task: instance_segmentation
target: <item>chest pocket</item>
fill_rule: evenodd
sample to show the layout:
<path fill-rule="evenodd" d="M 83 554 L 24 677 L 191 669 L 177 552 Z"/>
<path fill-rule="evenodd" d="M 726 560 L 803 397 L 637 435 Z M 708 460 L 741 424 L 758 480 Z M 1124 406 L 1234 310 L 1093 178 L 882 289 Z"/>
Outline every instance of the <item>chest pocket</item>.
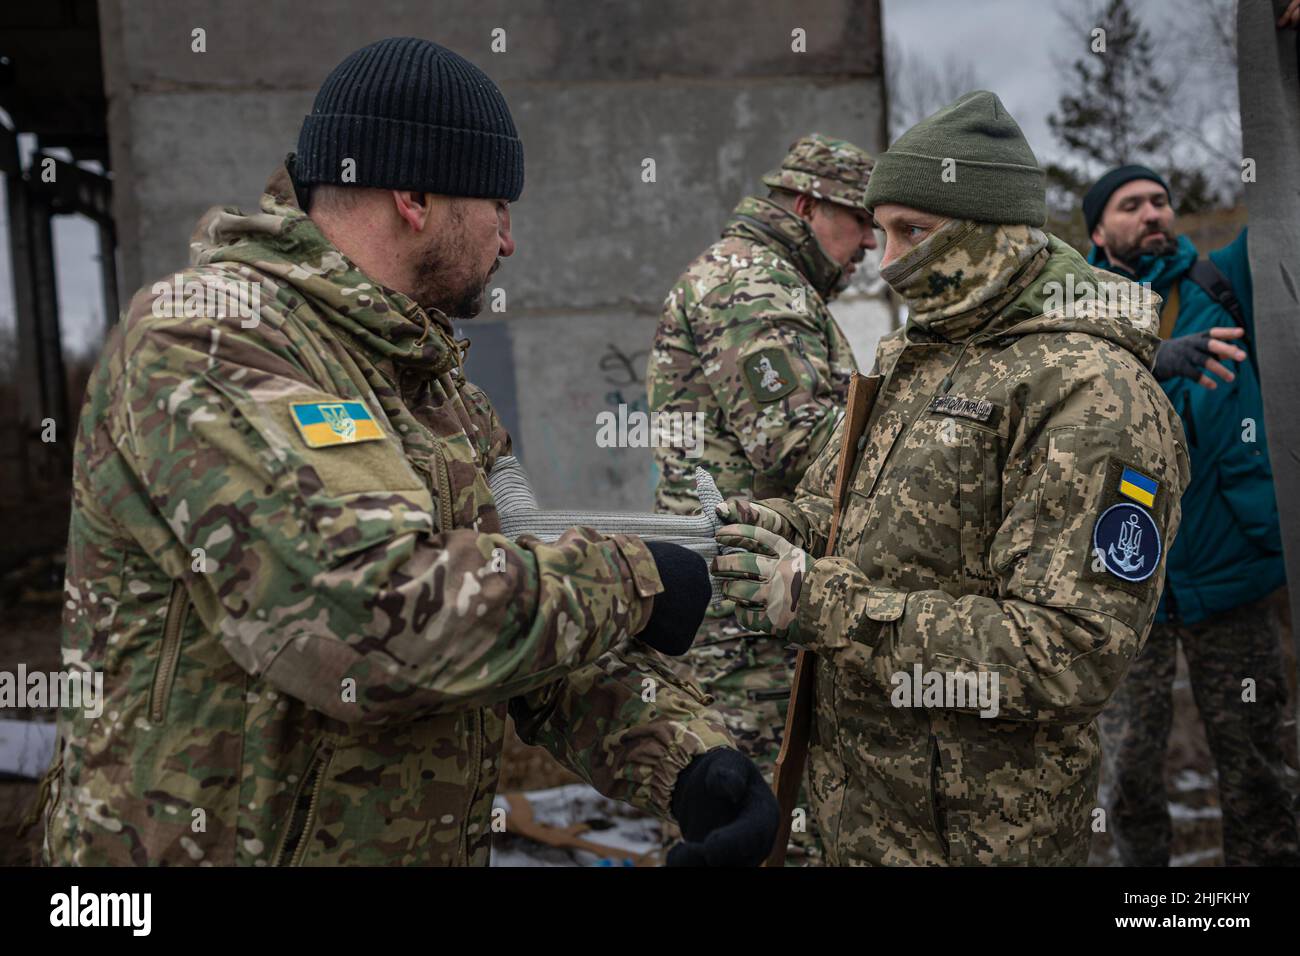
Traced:
<path fill-rule="evenodd" d="M 952 416 L 924 411 L 903 435 L 877 478 L 858 555 L 859 566 L 891 586 L 919 587 L 954 586 L 964 593 L 993 593 L 995 580 L 988 564 L 989 545 L 1000 523 L 1001 498 L 998 433 L 993 429 Z"/>

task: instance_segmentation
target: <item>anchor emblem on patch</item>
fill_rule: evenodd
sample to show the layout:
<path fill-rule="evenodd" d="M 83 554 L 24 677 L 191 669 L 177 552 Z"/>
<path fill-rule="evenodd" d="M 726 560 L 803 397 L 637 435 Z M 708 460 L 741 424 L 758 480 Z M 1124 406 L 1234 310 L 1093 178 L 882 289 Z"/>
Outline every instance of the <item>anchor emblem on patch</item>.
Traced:
<path fill-rule="evenodd" d="M 1119 557 L 1115 554 L 1116 543 L 1112 543 L 1108 550 L 1109 557 L 1114 560 L 1119 568 L 1126 573 L 1131 574 L 1142 568 L 1145 558 L 1140 556 L 1134 561 L 1141 547 L 1142 530 L 1135 515 L 1131 515 L 1120 527 L 1118 546 L 1123 556 Z"/>
<path fill-rule="evenodd" d="M 1100 557 L 1108 572 L 1126 581 L 1133 582 L 1143 581 L 1154 573 L 1160 560 L 1161 546 L 1159 532 L 1151 515 L 1136 505 L 1121 502 L 1109 508 L 1098 518 L 1093 533 L 1093 552 Z"/>

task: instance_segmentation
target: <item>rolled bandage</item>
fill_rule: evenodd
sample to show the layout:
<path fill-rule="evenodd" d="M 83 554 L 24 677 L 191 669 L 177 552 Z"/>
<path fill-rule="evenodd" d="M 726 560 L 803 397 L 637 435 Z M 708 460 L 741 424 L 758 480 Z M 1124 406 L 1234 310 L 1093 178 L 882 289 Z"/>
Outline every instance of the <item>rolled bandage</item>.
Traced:
<path fill-rule="evenodd" d="M 547 543 L 557 540 L 566 530 L 576 526 L 590 528 L 602 534 L 632 534 L 647 540 L 665 541 L 685 547 L 700 555 L 710 564 L 719 550 L 714 536 L 721 523 L 715 509 L 723 500 L 710 474 L 702 468 L 696 468 L 694 478 L 702 510 L 695 515 L 571 510 L 545 510 L 540 508 L 522 465 L 515 456 L 505 456 L 498 459 L 487 478 L 496 505 L 503 534 L 514 540 L 527 533 Z M 712 604 L 721 600 L 720 584 L 710 575 L 713 588 Z"/>

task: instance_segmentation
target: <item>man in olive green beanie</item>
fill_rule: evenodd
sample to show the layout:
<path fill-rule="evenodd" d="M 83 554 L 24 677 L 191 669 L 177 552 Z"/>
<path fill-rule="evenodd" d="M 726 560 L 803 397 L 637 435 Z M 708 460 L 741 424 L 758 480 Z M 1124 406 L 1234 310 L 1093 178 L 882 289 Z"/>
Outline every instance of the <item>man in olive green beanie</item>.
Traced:
<path fill-rule="evenodd" d="M 965 95 L 908 130 L 878 158 L 865 196 L 868 208 L 884 203 L 898 203 L 947 217 L 972 219 L 988 223 L 1019 224 L 1041 227 L 1046 223 L 1045 176 L 1020 129 L 995 94 L 981 90 Z"/>
<path fill-rule="evenodd" d="M 730 510 L 735 522 L 718 531 L 719 543 L 743 549 L 714 559 L 742 625 L 815 652 L 815 723 L 809 755 L 812 812 L 830 864 L 1084 864 L 1099 778 L 1096 717 L 1135 657 L 1151 625 L 1188 475 L 1181 422 L 1147 368 L 1157 344 L 1153 306 L 1132 283 L 1092 269 L 1075 251 L 1045 232 L 1045 178 L 1019 128 L 993 93 L 966 95 L 914 127 L 876 160 L 864 200 L 887 237 L 882 276 L 907 301 L 908 324 L 881 339 L 873 372 L 883 377 L 862 439 L 833 550 L 826 552 L 834 483 L 845 435 L 842 421 L 790 498 L 771 498 Z M 1103 294 L 1102 282 L 1121 282 L 1123 294 Z"/>

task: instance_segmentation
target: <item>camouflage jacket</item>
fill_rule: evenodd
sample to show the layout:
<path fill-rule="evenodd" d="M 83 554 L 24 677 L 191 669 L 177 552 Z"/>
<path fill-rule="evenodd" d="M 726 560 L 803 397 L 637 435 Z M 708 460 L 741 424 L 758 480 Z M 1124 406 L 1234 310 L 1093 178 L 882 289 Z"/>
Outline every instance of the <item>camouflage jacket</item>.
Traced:
<path fill-rule="evenodd" d="M 692 489 L 695 466 L 709 469 L 724 497 L 787 495 L 832 431 L 856 365 L 850 347 L 817 288 L 826 272 L 839 268 L 828 258 L 805 221 L 765 200 L 749 196 L 738 205 L 721 238 L 692 263 L 668 295 L 648 362 L 647 390 L 653 412 L 704 413 L 702 456 L 691 459 L 682 447 L 656 447 L 655 459 L 659 472 L 656 509 L 691 514 L 700 507 Z"/>
<path fill-rule="evenodd" d="M 644 625 L 661 581 L 641 540 L 574 529 L 554 544 L 504 538 L 484 476 L 511 443 L 483 392 L 466 381 L 448 324 L 357 271 L 301 212 L 282 168 L 272 179 L 258 215 L 214 208 L 200 222 L 185 283 L 252 282 L 261 295 L 255 322 L 197 306 L 181 315 L 146 289 L 137 295 L 96 368 L 78 429 L 66 588 L 64 666 L 104 672 L 106 705 L 99 721 L 65 709 L 46 828 L 49 861 L 82 864 L 487 864 L 506 716 L 599 789 L 666 818 L 676 775 L 695 755 L 729 740 L 697 689 L 679 687 L 655 653 L 625 639 Z M 647 677 L 658 688 L 652 702 L 642 700 Z"/>
<path fill-rule="evenodd" d="M 1083 864 L 1096 801 L 1099 747 L 1095 718 L 1145 641 L 1163 583 L 1165 556 L 1175 536 L 1189 470 L 1181 422 L 1148 369 L 1157 343 L 1154 307 L 1140 305 L 1136 286 L 1090 268 L 1068 245 L 1042 237 L 992 302 L 924 324 L 915 321 L 881 340 L 875 363 L 884 379 L 858 457 L 834 551 L 812 562 L 802 584 L 796 619 L 800 643 L 818 652 L 810 784 L 814 812 L 832 864 Z M 843 425 L 807 472 L 793 500 L 764 501 L 791 522 L 786 534 L 815 556 L 825 552 Z M 1131 303 L 1052 304 L 1053 287 L 1079 290 L 1104 279 L 1126 286 Z M 931 288 L 983 282 L 1002 267 L 995 254 L 927 275 Z M 1113 525 L 1119 519 L 1140 524 L 1145 542 Z M 929 696 L 938 679 L 946 696 Z M 978 682 L 991 693 L 979 701 Z"/>

